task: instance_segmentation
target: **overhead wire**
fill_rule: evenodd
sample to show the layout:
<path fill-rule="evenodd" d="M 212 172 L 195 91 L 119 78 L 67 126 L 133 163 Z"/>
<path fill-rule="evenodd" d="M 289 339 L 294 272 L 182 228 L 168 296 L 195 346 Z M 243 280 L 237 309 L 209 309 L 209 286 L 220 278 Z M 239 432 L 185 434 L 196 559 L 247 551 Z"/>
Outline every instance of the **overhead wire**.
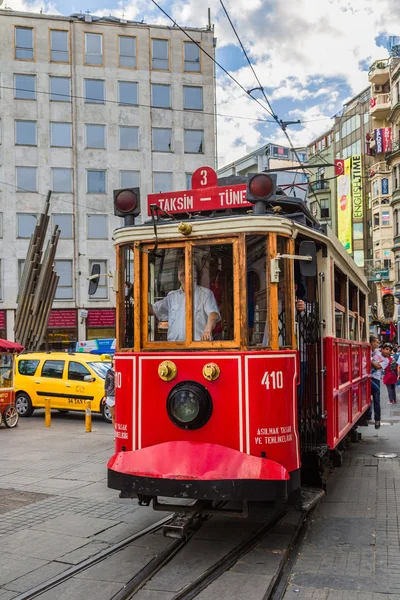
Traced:
<path fill-rule="evenodd" d="M 93 104 L 97 104 L 101 105 L 106 104 L 116 104 L 120 106 L 134 108 L 138 107 L 145 108 L 150 108 L 160 110 L 170 110 L 170 107 L 160 107 L 149 104 L 139 103 L 132 104 L 128 103 L 123 103 L 117 100 L 104 99 L 102 102 L 95 98 L 91 98 L 87 96 L 81 96 L 73 94 L 67 94 L 35 89 L 36 90 L 22 88 L 13 86 L 8 86 L 0 85 L 0 89 L 4 89 L 25 92 L 63 97 L 68 98 L 65 100 L 58 100 L 61 102 L 67 102 L 71 99 L 85 100 L 83 101 L 91 100 Z M 246 120 L 267 123 L 276 124 L 276 120 L 268 119 L 263 119 L 255 117 L 249 117 L 204 111 L 200 109 L 174 108 L 172 109 L 177 112 L 192 113 L 214 116 L 214 115 L 225 118 L 231 119 Z M 329 117 L 319 119 L 299 121 L 299 124 L 330 119 Z M 138 83 L 129 81 L 128 83 Z"/>

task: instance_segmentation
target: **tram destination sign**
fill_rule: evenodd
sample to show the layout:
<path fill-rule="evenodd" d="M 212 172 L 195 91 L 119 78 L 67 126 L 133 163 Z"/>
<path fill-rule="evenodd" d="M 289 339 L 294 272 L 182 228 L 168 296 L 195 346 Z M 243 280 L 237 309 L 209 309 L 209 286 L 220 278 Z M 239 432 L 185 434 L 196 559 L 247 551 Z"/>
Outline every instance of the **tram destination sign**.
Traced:
<path fill-rule="evenodd" d="M 246 200 L 246 184 L 218 186 L 217 176 L 214 170 L 209 167 L 200 167 L 192 176 L 192 189 L 188 190 L 170 192 L 166 192 L 148 195 L 148 215 L 151 214 L 150 205 L 157 205 L 163 210 L 172 214 L 188 212 L 196 212 L 218 210 L 225 210 L 231 208 L 240 208 L 253 207 L 253 204 Z"/>

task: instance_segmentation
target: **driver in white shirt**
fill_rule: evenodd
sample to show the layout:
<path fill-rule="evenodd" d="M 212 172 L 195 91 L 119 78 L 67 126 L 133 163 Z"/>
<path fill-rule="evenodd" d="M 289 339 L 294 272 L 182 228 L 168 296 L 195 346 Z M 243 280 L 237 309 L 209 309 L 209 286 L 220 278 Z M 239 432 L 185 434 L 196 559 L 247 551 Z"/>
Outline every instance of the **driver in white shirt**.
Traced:
<path fill-rule="evenodd" d="M 166 297 L 149 306 L 149 313 L 156 316 L 158 320 L 168 318 L 168 330 L 167 341 L 184 341 L 186 337 L 186 313 L 185 272 L 184 265 L 178 266 L 178 278 L 181 283 L 181 287 L 177 290 L 169 292 Z M 193 286 L 194 300 L 194 310 L 193 314 L 194 330 L 193 341 L 212 341 L 212 333 L 216 325 L 221 319 L 221 317 L 215 297 L 210 289 L 198 285 L 195 281 Z"/>

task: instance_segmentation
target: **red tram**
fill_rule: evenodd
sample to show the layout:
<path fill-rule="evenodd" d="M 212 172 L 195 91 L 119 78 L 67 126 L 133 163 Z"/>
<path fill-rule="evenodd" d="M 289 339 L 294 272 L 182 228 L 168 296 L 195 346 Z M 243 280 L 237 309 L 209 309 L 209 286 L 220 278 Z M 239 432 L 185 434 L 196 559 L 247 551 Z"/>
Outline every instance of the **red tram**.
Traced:
<path fill-rule="evenodd" d="M 219 502 L 299 502 L 302 482 L 322 487 L 333 462 L 339 461 L 344 440 L 360 419 L 370 403 L 370 353 L 367 341 L 366 313 L 368 288 L 365 277 L 330 230 L 323 230 L 300 200 L 263 190 L 262 184 L 249 203 L 250 192 L 240 194 L 233 209 L 199 212 L 186 201 L 182 224 L 164 209 L 168 206 L 179 213 L 179 202 L 158 202 L 163 207 L 149 223 L 122 227 L 114 232 L 118 268 L 115 436 L 115 453 L 108 463 L 108 487 L 120 490 L 122 497 L 138 498 L 140 503 L 158 506 L 160 497 L 197 499 L 210 509 Z"/>

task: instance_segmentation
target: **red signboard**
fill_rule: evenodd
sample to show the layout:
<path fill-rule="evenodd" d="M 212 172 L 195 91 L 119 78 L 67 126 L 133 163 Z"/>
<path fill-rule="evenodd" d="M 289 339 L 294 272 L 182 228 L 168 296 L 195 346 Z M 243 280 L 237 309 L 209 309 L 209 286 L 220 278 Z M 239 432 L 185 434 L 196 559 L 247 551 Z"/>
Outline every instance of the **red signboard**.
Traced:
<path fill-rule="evenodd" d="M 115 309 L 94 309 L 92 310 L 88 310 L 87 325 L 89 327 L 115 327 Z"/>
<path fill-rule="evenodd" d="M 77 326 L 77 314 L 76 310 L 70 309 L 65 310 L 51 310 L 48 323 L 48 328 L 52 329 L 65 328 L 72 328 Z"/>
<path fill-rule="evenodd" d="M 150 205 L 157 205 L 163 210 L 170 213 L 197 212 L 215 210 L 225 210 L 230 208 L 247 207 L 253 207 L 253 204 L 246 200 L 246 184 L 222 186 L 217 186 L 217 177 L 215 171 L 209 167 L 200 167 L 192 176 L 192 190 L 187 190 L 161 193 L 148 195 L 148 214 L 150 215 Z"/>
<path fill-rule="evenodd" d="M 0 311 L 0 329 L 5 329 L 6 327 L 6 314 L 4 310 L 2 311 Z"/>

